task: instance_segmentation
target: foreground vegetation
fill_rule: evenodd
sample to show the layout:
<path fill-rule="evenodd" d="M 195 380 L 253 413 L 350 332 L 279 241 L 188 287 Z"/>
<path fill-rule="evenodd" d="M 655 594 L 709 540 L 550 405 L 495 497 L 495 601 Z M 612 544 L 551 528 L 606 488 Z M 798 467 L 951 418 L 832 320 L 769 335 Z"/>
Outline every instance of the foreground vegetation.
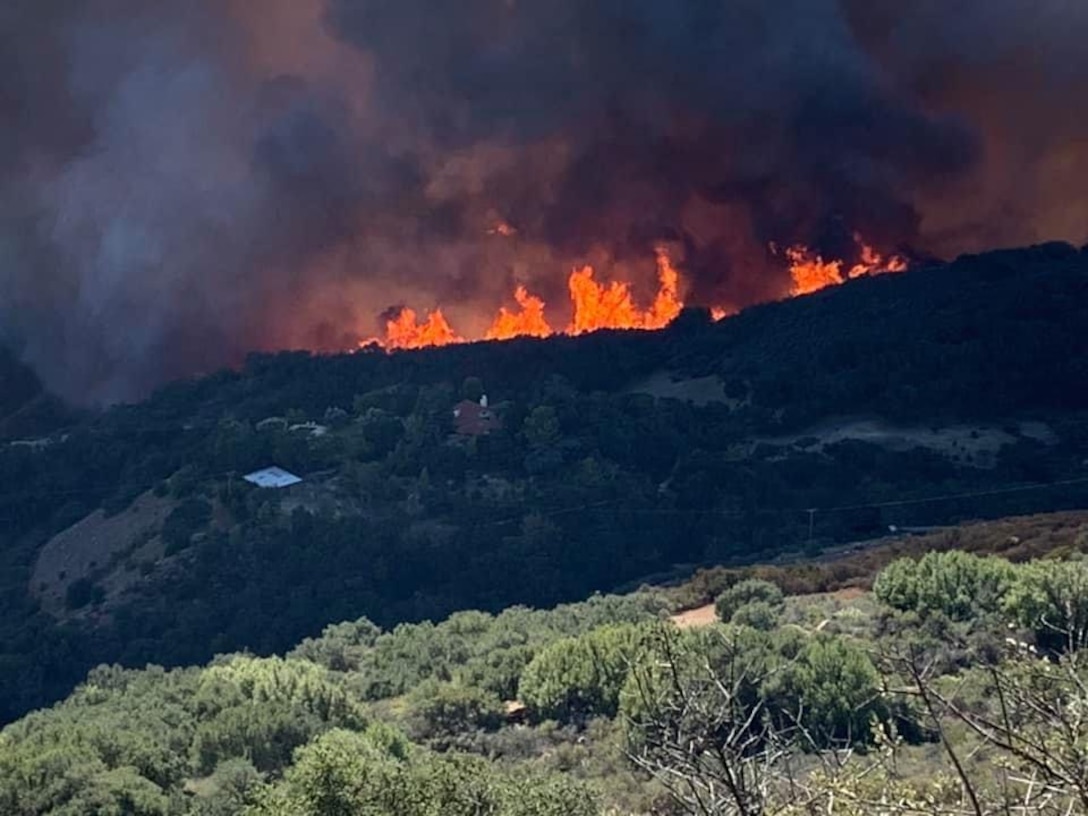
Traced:
<path fill-rule="evenodd" d="M 649 814 L 1088 813 L 1088 670 L 1081 651 L 1088 641 L 1088 562 L 1079 555 L 1020 563 L 953 550 L 893 561 L 877 577 L 872 594 L 791 596 L 763 579 L 742 579 L 723 590 L 716 606 L 727 621 L 681 631 L 666 616 L 681 589 L 593 599 L 548 611 L 460 612 L 440 623 L 403 624 L 385 632 L 366 619 L 330 626 L 283 657 L 221 655 L 203 668 L 129 670 L 102 665 L 64 702 L 16 722 L 0 732 L 0 812 L 7 814 L 224 814 L 343 814 L 518 814 Z"/>

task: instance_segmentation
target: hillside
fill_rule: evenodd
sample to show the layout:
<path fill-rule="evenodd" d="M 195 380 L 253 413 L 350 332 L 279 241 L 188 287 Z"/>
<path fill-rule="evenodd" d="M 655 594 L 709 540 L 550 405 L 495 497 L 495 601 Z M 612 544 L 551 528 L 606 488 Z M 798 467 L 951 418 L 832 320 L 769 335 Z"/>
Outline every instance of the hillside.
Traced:
<path fill-rule="evenodd" d="M 226 651 L 279 652 L 330 622 L 366 615 L 384 627 L 474 607 L 494 611 L 518 603 L 549 605 L 695 566 L 817 555 L 827 547 L 878 538 L 889 529 L 1088 506 L 1088 390 L 1079 386 L 1088 372 L 1088 255 L 1061 244 L 979 256 L 847 284 L 804 298 L 762 306 L 717 323 L 692 310 L 661 332 L 617 332 L 393 353 L 254 355 L 242 369 L 165 387 L 146 402 L 70 421 L 55 445 L 0 447 L 0 649 L 0 720 L 63 696 L 88 668 L 100 662 L 194 664 Z M 487 437 L 453 436 L 453 404 L 483 391 L 504 427 Z M 271 464 L 301 475 L 303 483 L 281 491 L 252 488 L 240 476 Z"/>
<path fill-rule="evenodd" d="M 15 440 L 21 437 L 39 437 L 49 433 L 58 427 L 74 420 L 74 412 L 44 390 L 36 375 L 0 344 L 0 440 Z"/>
<path fill-rule="evenodd" d="M 680 613 L 677 606 L 704 586 L 706 576 L 676 588 L 594 598 L 549 609 L 509 608 L 498 614 L 462 610 L 444 620 L 383 629 L 365 617 L 330 625 L 281 656 L 221 655 L 207 665 L 177 669 L 98 666 L 64 702 L 0 729 L 0 811 L 17 816 L 51 813 L 124 813 L 136 816 L 328 816 L 332 814 L 563 816 L 795 813 L 1081 813 L 1088 780 L 1081 758 L 1088 727 L 1080 713 L 1088 698 L 1083 679 L 1088 614 L 1087 513 L 1000 520 L 944 530 L 944 546 L 961 541 L 982 552 L 1007 549 L 1012 532 L 1039 558 L 1016 563 L 955 550 L 883 560 L 872 591 L 805 592 L 806 564 L 766 573 L 770 581 L 735 574 L 721 581 L 712 606 Z"/>

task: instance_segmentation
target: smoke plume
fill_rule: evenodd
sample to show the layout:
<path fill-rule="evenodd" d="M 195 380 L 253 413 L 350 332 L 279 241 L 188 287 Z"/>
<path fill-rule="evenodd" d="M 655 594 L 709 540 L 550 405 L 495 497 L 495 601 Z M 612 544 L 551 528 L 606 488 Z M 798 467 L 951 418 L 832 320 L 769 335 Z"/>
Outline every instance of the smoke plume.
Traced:
<path fill-rule="evenodd" d="M 0 11 L 0 326 L 0 335 L 56 392 L 83 404 L 132 399 L 165 380 L 235 363 L 249 350 L 294 347 L 341 349 L 374 332 L 389 305 L 441 306 L 467 333 L 479 332 L 519 283 L 558 305 L 571 266 L 593 262 L 603 276 L 652 284 L 655 245 L 668 244 L 683 271 L 689 303 L 742 305 L 785 294 L 788 275 L 769 247 L 799 244 L 851 261 L 856 231 L 879 250 L 941 255 L 1051 238 L 1084 241 L 1088 225 L 1088 116 L 1077 103 L 1088 89 L 1088 6 L 1057 0 L 999 0 L 974 6 L 933 0 L 483 0 L 200 0 L 162 5 L 132 0 L 8 0 Z"/>

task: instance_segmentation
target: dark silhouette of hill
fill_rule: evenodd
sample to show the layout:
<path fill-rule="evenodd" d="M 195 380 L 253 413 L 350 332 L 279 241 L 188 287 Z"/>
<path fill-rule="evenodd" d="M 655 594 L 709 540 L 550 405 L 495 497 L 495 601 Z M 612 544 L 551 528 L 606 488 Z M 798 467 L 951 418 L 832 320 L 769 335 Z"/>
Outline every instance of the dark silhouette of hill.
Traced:
<path fill-rule="evenodd" d="M 58 427 L 74 420 L 75 413 L 54 396 L 45 392 L 41 383 L 32 370 L 18 361 L 10 351 L 0 345 L 0 440 L 46 434 Z"/>
<path fill-rule="evenodd" d="M 27 368 L 19 363 L 11 353 L 0 347 L 0 416 L 6 417 L 40 394 L 42 389 L 40 383 L 32 372 Z"/>
<path fill-rule="evenodd" d="M 686 565 L 733 563 L 877 537 L 891 525 L 918 526 L 1086 506 L 1085 460 L 1088 455 L 1088 254 L 1061 243 L 981 255 L 848 284 L 804 298 L 761 306 L 715 324 L 700 310 L 687 310 L 666 330 L 472 344 L 394 354 L 372 351 L 325 357 L 298 352 L 251 356 L 241 369 L 168 385 L 145 402 L 70 421 L 58 445 L 0 447 L 0 717 L 10 717 L 63 694 L 96 662 L 194 664 L 227 650 L 280 651 L 330 622 L 368 615 L 383 626 L 471 609 L 560 602 Z M 503 421 L 503 430 L 477 439 L 452 437 L 452 407 L 483 389 Z M 273 463 L 303 476 L 303 484 L 285 491 L 253 489 L 240 476 Z M 79 521 L 90 531 L 114 530 L 93 556 L 68 551 L 81 536 L 57 536 Z M 135 498 L 154 491 L 164 520 L 143 524 Z"/>
<path fill-rule="evenodd" d="M 14 435 L 13 431 L 19 415 L 43 396 L 43 390 L 40 382 L 31 370 L 19 363 L 15 356 L 0 346 L 0 438 Z"/>
<path fill-rule="evenodd" d="M 719 341 L 723 355 L 717 369 L 723 376 L 749 380 L 754 386 L 754 403 L 764 409 L 777 404 L 786 408 L 781 424 L 794 426 L 834 412 L 870 411 L 901 419 L 952 417 L 993 418 L 1015 411 L 1080 410 L 1088 406 L 1088 340 L 1081 328 L 1088 317 L 1088 254 L 1057 242 L 1031 248 L 965 256 L 948 265 L 932 265 L 903 274 L 862 280 L 800 300 L 754 308 L 723 324 Z"/>

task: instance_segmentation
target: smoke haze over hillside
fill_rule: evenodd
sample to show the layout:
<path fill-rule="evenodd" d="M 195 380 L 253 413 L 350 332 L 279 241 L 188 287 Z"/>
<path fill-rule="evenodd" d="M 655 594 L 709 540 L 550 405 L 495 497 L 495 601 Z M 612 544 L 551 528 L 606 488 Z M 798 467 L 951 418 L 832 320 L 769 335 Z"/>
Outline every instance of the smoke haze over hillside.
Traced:
<path fill-rule="evenodd" d="M 671 246 L 692 303 L 743 305 L 785 293 L 786 272 L 767 246 L 800 243 L 849 260 L 855 230 L 880 250 L 942 255 L 1053 238 L 1082 242 L 1088 232 L 1088 115 L 1079 103 L 1088 89 L 1088 6 L 1060 0 L 996 0 L 987 4 L 870 0 L 471 0 L 444 4 L 415 0 L 202 0 L 164 5 L 122 0 L 10 0 L 0 14 L 0 337 L 56 391 L 81 403 L 131 399 L 164 380 L 237 362 L 248 350 L 285 347 L 344 348 L 376 329 L 379 315 L 395 303 L 441 304 L 470 328 L 482 326 L 519 282 L 551 301 L 562 298 L 569 267 L 586 262 L 638 284 L 654 280 L 654 245 Z"/>

